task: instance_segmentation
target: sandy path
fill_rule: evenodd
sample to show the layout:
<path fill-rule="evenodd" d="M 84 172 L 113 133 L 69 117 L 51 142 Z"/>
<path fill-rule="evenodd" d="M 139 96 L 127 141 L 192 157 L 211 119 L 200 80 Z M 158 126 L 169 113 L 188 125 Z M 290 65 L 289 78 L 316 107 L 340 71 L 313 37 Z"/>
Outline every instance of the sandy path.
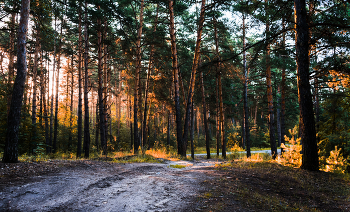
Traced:
<path fill-rule="evenodd" d="M 145 163 L 121 164 L 111 164 L 101 167 L 95 164 L 87 164 L 83 167 L 78 167 L 67 169 L 55 174 L 50 175 L 33 177 L 33 180 L 27 183 L 20 183 L 4 187 L 0 193 L 0 210 L 3 211 L 183 211 L 195 198 L 201 191 L 201 187 L 199 183 L 209 178 L 213 171 L 207 168 L 215 165 L 215 162 L 210 162 L 204 161 L 190 162 L 187 161 L 167 162 L 163 164 Z M 174 168 L 170 167 L 171 164 L 180 164 L 188 166 L 182 169 Z"/>

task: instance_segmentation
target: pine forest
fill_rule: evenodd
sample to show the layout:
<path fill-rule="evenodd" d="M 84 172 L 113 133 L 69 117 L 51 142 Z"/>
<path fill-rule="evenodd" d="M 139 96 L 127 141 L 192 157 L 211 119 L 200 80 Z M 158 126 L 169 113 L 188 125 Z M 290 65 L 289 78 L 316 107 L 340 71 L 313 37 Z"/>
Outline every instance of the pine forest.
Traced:
<path fill-rule="evenodd" d="M 188 1 L 60 0 L 21 0 L 1 1 L 1 50 L 0 61 L 1 117 L 1 149 L 4 161 L 16 162 L 19 154 L 38 155 L 68 152 L 80 157 L 89 158 L 91 154 L 106 154 L 118 151 L 144 152 L 149 149 L 162 146 L 183 156 L 203 146 L 209 159 L 211 152 L 226 158 L 226 152 L 239 147 L 246 151 L 247 157 L 251 156 L 251 148 L 271 148 L 272 159 L 277 157 L 277 147 L 288 147 L 284 136 L 300 138 L 302 148 L 302 167 L 309 170 L 318 170 L 320 165 L 326 164 L 325 160 L 336 147 L 345 159 L 350 154 L 349 89 L 349 42 L 350 4 L 345 1 L 286 1 L 282 0 L 248 1 Z M 27 23 L 22 23 L 26 1 L 28 5 Z M 22 26 L 26 37 L 20 37 Z M 292 135 L 288 130 L 293 128 L 297 131 Z M 19 83 L 20 67 L 23 77 Z"/>
<path fill-rule="evenodd" d="M 343 0 L 142 0 L 0 0 L 0 154 L 3 164 L 21 164 L 59 159 L 72 159 L 87 163 L 98 161 L 122 162 L 131 158 L 143 158 L 147 162 L 164 157 L 187 161 L 226 161 L 216 167 L 223 172 L 234 169 L 233 175 L 252 173 L 258 165 L 260 170 L 272 166 L 284 173 L 303 173 L 315 186 L 322 173 L 349 175 L 350 166 L 350 1 Z M 272 209 L 241 207 L 259 211 L 310 211 L 313 204 L 322 212 L 321 194 L 314 191 L 313 202 L 300 206 L 300 199 L 285 205 L 286 209 L 269 199 Z M 223 194 L 212 191 L 202 194 L 203 204 L 208 204 L 216 198 L 233 194 L 241 201 L 248 201 L 246 192 L 227 188 Z M 341 194 L 338 198 L 324 204 L 324 211 L 346 211 L 349 205 Z M 152 211 L 156 209 L 136 207 L 116 211 Z M 254 198 L 266 203 L 262 193 L 270 189 L 258 191 Z M 237 211 L 225 202 L 220 206 L 223 211 Z M 210 211 L 220 211 L 216 201 L 211 207 L 202 206 Z M 224 180 L 253 178 L 254 174 L 242 178 L 229 176 Z M 254 161 L 260 158 L 270 165 L 262 165 Z M 0 171 L 0 189 L 2 180 L 8 176 Z M 252 164 L 244 172 L 241 163 Z M 167 167 L 181 169 L 183 165 L 170 165 Z M 69 212 L 78 208 L 64 208 Z M 193 212 L 194 208 L 180 210 Z M 218 186 L 225 181 L 217 181 Z M 9 165 L 0 165 L 5 169 Z M 173 207 L 164 211 L 173 211 Z"/>

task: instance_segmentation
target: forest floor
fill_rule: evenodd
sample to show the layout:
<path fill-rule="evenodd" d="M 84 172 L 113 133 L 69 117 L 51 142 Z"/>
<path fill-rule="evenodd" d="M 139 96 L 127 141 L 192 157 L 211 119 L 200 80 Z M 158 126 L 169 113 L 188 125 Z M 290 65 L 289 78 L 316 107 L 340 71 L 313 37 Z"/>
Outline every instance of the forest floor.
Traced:
<path fill-rule="evenodd" d="M 350 184 L 349 175 L 342 175 L 320 172 L 309 172 L 266 162 L 226 161 L 215 159 L 207 160 L 202 158 L 192 161 L 173 161 L 157 159 L 158 163 L 118 163 L 94 160 L 53 160 L 38 162 L 22 162 L 15 164 L 8 164 L 0 163 L 0 211 L 350 211 Z"/>

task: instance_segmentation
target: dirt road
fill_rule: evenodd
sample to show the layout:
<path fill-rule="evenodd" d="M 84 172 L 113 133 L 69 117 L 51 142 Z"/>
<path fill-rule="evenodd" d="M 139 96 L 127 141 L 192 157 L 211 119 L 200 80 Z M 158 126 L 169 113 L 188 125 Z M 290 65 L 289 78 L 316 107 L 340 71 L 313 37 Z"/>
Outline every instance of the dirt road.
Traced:
<path fill-rule="evenodd" d="M 42 175 L 29 177 L 12 182 L 4 183 L 0 184 L 0 211 L 37 211 L 182 211 L 192 206 L 189 206 L 201 192 L 202 187 L 200 185 L 204 180 L 208 180 L 214 173 L 210 167 L 215 165 L 215 161 L 202 161 L 194 162 L 182 161 L 159 163 L 141 163 L 121 164 L 93 161 L 86 161 L 72 162 L 73 164 L 67 167 L 62 168 L 56 173 L 50 173 Z M 172 168 L 170 165 L 178 164 L 185 165 L 187 168 Z"/>

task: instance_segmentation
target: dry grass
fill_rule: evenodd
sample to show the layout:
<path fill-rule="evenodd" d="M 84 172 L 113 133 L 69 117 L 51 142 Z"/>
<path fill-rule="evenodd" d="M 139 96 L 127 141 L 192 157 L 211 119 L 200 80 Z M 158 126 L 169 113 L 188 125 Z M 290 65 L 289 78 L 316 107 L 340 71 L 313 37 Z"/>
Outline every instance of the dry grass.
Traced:
<path fill-rule="evenodd" d="M 145 153 L 148 155 L 150 155 L 156 158 L 160 158 L 173 161 L 178 161 L 179 159 L 176 154 L 172 151 L 168 151 L 164 148 L 160 149 L 151 149 L 146 151 Z"/>

